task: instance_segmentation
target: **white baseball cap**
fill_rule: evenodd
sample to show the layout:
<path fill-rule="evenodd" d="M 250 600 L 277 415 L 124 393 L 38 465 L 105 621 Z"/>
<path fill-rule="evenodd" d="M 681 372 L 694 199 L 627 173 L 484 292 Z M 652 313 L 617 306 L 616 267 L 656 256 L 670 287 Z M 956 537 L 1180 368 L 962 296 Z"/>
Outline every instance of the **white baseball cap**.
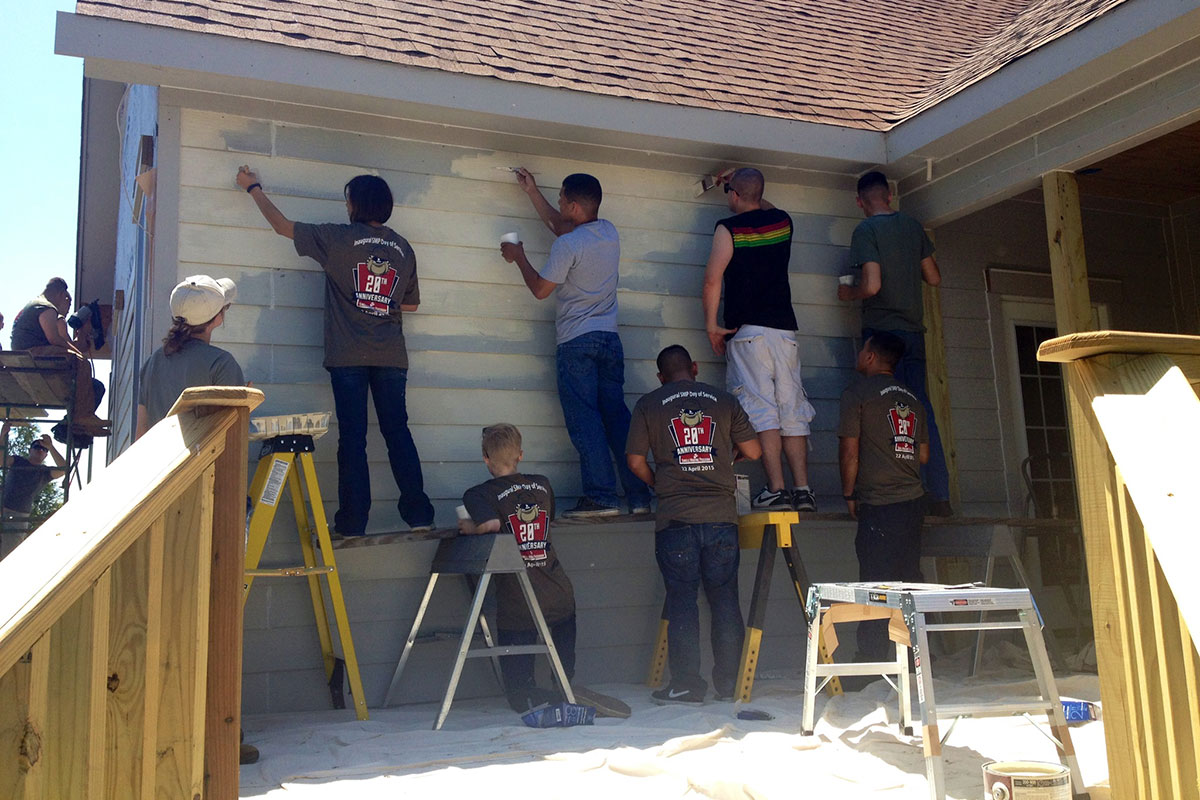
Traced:
<path fill-rule="evenodd" d="M 186 278 L 174 288 L 169 299 L 172 317 L 181 317 L 190 325 L 202 325 L 212 320 L 226 306 L 233 303 L 237 295 L 237 287 L 233 280 L 226 278 L 215 279 L 207 275 L 194 275 Z"/>

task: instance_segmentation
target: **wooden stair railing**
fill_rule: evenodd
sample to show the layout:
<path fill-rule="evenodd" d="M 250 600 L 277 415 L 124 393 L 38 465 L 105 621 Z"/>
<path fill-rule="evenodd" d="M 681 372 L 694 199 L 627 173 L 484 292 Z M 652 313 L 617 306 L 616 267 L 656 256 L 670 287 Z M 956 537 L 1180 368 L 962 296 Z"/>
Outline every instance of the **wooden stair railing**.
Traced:
<path fill-rule="evenodd" d="M 1200 337 L 1106 331 L 1059 336 L 1040 345 L 1038 359 L 1063 363 L 1068 390 L 1072 440 L 1089 577 L 1112 797 L 1145 800 L 1195 800 L 1200 797 L 1200 667 L 1195 636 L 1200 629 L 1200 438 Z"/>
<path fill-rule="evenodd" d="M 187 390 L 171 412 L 56 513 L 0 565 L 0 797 L 27 800 L 79 798 L 147 799 L 158 797 L 232 800 L 237 797 L 242 637 L 241 602 L 249 411 L 262 401 L 262 392 L 249 388 L 205 387 Z"/>

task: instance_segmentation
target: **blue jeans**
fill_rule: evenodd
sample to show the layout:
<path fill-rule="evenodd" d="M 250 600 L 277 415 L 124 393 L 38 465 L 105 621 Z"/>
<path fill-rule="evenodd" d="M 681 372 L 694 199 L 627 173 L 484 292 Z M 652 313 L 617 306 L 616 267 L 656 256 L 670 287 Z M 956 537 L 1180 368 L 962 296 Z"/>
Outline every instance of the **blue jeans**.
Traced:
<path fill-rule="evenodd" d="M 628 470 L 625 451 L 631 416 L 624 398 L 624 361 L 622 345 L 617 334 L 610 332 L 589 332 L 558 345 L 556 355 L 558 391 L 567 431 L 580 459 L 582 491 L 584 496 L 601 505 L 615 507 L 619 505 L 612 459 L 616 457 L 618 473 L 630 506 L 648 506 L 650 495 L 648 487 Z"/>
<path fill-rule="evenodd" d="M 924 517 L 924 498 L 918 499 L 883 505 L 858 504 L 856 509 L 858 521 L 855 548 L 859 564 L 859 580 L 866 582 L 921 582 L 920 562 L 921 536 Z M 858 653 L 857 660 L 882 661 L 888 659 L 888 620 L 870 620 L 858 623 L 856 638 Z"/>
<path fill-rule="evenodd" d="M 912 391 L 920 401 L 925 410 L 928 426 L 930 454 L 928 463 L 921 466 L 922 482 L 927 490 L 935 499 L 944 501 L 949 499 L 949 475 L 941 438 L 927 390 L 926 360 L 924 334 L 919 332 L 893 330 L 888 332 L 900 338 L 905 343 L 905 353 L 894 368 L 894 377 Z M 877 331 L 865 327 L 862 332 L 863 342 Z"/>
<path fill-rule="evenodd" d="M 406 406 L 406 385 L 407 369 L 395 367 L 329 367 L 339 430 L 337 461 L 339 507 L 334 517 L 334 530 L 344 535 L 360 535 L 365 531 L 371 502 L 370 480 L 366 449 L 368 388 L 373 399 L 381 432 L 386 443 L 391 470 L 400 493 L 398 508 L 401 516 L 409 526 L 427 525 L 433 521 L 434 509 L 424 490 L 420 459 L 408 426 Z"/>
<path fill-rule="evenodd" d="M 700 668 L 698 590 L 702 583 L 710 606 L 711 628 L 710 633 L 714 658 L 712 677 L 715 691 L 722 696 L 733 696 L 744 637 L 744 623 L 740 607 L 737 577 L 740 555 L 737 525 L 732 523 L 709 523 L 689 524 L 672 522 L 670 526 L 656 533 L 656 558 L 666 586 L 666 610 L 668 621 L 668 657 L 672 688 L 689 689 L 702 694 L 708 685 L 699 673 Z"/>

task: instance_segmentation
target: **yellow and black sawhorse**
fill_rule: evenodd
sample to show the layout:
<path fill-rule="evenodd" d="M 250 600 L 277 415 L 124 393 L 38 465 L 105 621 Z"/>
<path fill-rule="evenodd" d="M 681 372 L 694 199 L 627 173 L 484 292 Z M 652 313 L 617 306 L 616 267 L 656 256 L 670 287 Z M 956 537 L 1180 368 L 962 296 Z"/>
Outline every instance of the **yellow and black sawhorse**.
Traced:
<path fill-rule="evenodd" d="M 782 551 L 801 611 L 807 624 L 806 599 L 810 583 L 799 549 L 792 536 L 792 525 L 799 523 L 800 513 L 793 511 L 755 512 L 739 517 L 739 545 L 742 550 L 759 548 L 759 555 L 735 693 L 737 701 L 748 702 L 751 697 L 762 640 L 763 628 L 777 550 Z M 654 689 L 661 685 L 668 658 L 667 632 L 669 623 L 664 605 L 646 684 Z M 835 676 L 828 684 L 829 691 L 834 695 L 843 693 L 840 682 Z M 820 660 L 824 663 L 831 661 L 831 655 L 818 643 Z"/>
<path fill-rule="evenodd" d="M 369 718 L 343 595 L 313 460 L 314 435 L 305 434 L 252 437 L 264 441 L 250 492 L 252 507 L 248 521 L 243 603 L 255 577 L 307 577 L 328 682 L 334 708 L 345 708 L 342 692 L 343 673 L 348 681 L 356 715 L 360 721 Z M 259 569 L 267 538 L 285 487 L 290 493 L 303 559 L 303 566 Z M 320 578 L 326 579 L 343 655 L 340 659 L 333 652 L 332 638 Z M 313 542 L 315 534 L 323 562 L 318 565 Z M 312 515 L 311 526 L 307 515 L 310 502 Z M 312 432 L 318 437 L 322 429 Z"/>

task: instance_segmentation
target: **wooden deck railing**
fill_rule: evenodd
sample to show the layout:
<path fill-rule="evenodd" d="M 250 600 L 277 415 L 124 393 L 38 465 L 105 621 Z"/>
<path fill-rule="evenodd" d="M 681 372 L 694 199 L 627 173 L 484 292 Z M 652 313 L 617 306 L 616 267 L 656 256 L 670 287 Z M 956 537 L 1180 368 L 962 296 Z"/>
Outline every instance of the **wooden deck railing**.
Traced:
<path fill-rule="evenodd" d="M 263 395 L 254 389 L 206 387 L 187 391 L 175 406 L 179 413 L 160 422 L 45 523 L 8 558 L 0 562 L 0 797 L 30 800 L 78 798 L 221 798 L 237 798 L 242 631 L 241 621 L 248 417 Z"/>
<path fill-rule="evenodd" d="M 1112 797 L 1145 800 L 1194 800 L 1200 797 L 1200 666 L 1194 635 L 1200 628 L 1200 402 L 1200 337 L 1100 331 L 1061 337 L 1042 344 L 1038 359 L 1064 363 L 1070 401 L 1071 430 L 1090 583 Z"/>

